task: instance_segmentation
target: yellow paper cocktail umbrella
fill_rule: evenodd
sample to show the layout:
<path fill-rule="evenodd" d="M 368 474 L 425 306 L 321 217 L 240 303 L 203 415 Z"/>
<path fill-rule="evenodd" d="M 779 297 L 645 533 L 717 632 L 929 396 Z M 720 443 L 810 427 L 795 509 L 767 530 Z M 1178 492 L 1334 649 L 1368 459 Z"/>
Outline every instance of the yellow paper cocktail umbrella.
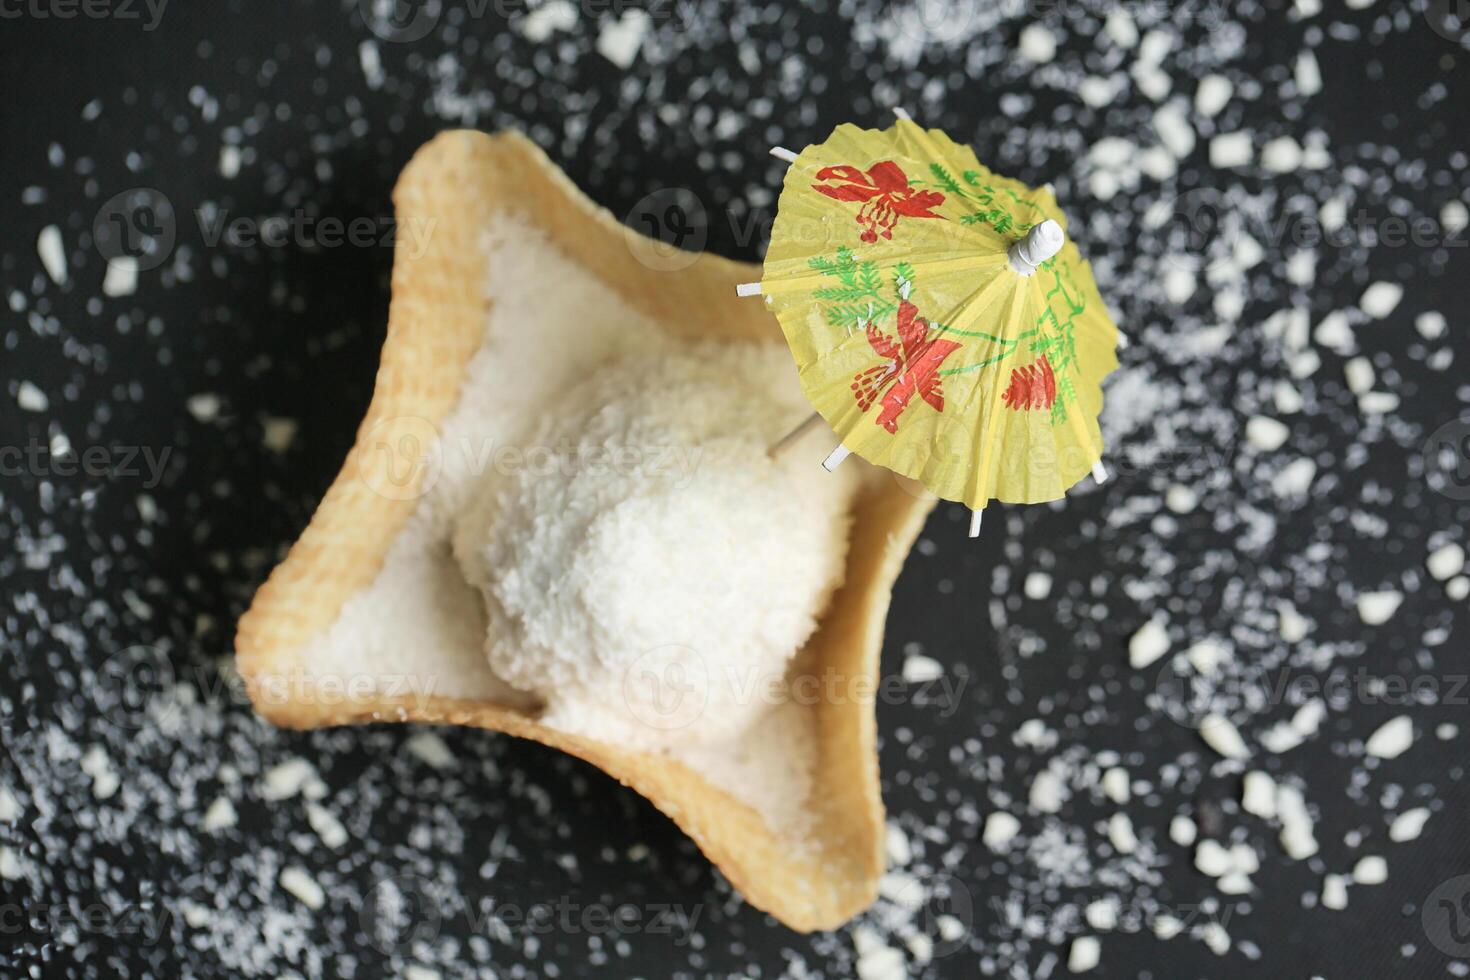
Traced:
<path fill-rule="evenodd" d="M 1101 382 L 1117 366 L 1116 349 L 1123 338 L 1109 316 L 1086 261 L 1065 234 L 1065 219 L 1050 188 L 1035 189 L 984 168 L 971 149 L 915 124 L 903 112 L 894 126 L 882 132 L 841 124 L 827 140 L 795 154 L 777 147 L 772 153 L 790 161 L 760 282 L 740 287 L 743 295 L 762 295 L 780 323 L 795 358 L 804 392 L 842 440 L 825 465 L 831 468 L 850 452 L 920 482 L 940 497 L 963 502 L 973 509 L 972 536 L 987 502 L 1034 503 L 1057 499 L 1090 472 L 1102 481 Z"/>

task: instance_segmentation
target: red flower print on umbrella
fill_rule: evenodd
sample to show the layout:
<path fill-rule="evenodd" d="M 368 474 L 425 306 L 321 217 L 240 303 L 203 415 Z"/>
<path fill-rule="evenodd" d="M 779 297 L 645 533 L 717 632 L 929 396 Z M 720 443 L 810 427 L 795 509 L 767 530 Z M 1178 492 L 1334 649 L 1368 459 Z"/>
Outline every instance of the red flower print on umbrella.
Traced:
<path fill-rule="evenodd" d="M 892 231 L 900 216 L 923 218 L 943 218 L 931 210 L 944 202 L 944 196 L 941 192 L 911 188 L 904 172 L 895 162 L 886 160 L 875 163 L 866 173 L 854 166 L 842 165 L 825 167 L 816 174 L 817 180 L 831 182 L 812 185 L 813 189 L 835 200 L 846 202 L 864 202 L 855 220 L 865 228 L 859 238 L 866 243 L 874 243 L 879 238 L 892 239 Z"/>
<path fill-rule="evenodd" d="M 1009 386 L 1002 395 L 1002 400 L 1011 410 L 1051 409 L 1056 400 L 1057 394 L 1056 379 L 1051 365 L 1044 354 L 1037 361 L 1024 367 L 1012 369 Z"/>
<path fill-rule="evenodd" d="M 866 334 L 869 345 L 885 362 L 855 375 L 851 387 L 860 410 L 864 412 L 881 397 L 882 409 L 875 421 L 890 434 L 896 433 L 899 417 L 916 394 L 937 411 L 943 412 L 944 401 L 939 368 L 946 358 L 962 345 L 953 341 L 927 337 L 929 324 L 918 316 L 916 306 L 904 299 L 898 309 L 898 341 L 883 333 L 871 322 L 867 325 Z"/>

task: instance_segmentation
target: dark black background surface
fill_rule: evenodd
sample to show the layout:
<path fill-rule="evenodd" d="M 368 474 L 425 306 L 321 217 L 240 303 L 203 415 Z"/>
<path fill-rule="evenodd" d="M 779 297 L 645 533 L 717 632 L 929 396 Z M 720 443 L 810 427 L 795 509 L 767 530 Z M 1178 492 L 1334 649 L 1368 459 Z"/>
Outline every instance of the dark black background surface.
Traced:
<path fill-rule="evenodd" d="M 1 20 L 0 288 L 25 298 L 0 316 L 0 444 L 168 448 L 169 464 L 157 487 L 134 475 L 64 475 L 53 463 L 5 477 L 0 494 L 0 715 L 6 747 L 0 777 L 21 800 L 20 818 L 0 829 L 25 871 L 0 883 L 10 908 L 109 906 L 112 925 L 86 929 L 26 926 L 0 940 L 0 972 L 12 976 L 382 976 L 429 963 L 446 975 L 851 975 L 853 941 L 844 933 L 802 938 L 743 904 L 672 824 L 599 773 L 543 748 L 476 731 L 441 730 L 458 764 L 440 772 L 406 750 L 407 729 L 280 733 L 258 721 L 228 680 L 233 622 L 333 478 L 369 398 L 386 316 L 390 247 L 209 246 L 192 218 L 206 203 L 235 214 L 388 219 L 392 181 L 417 146 L 447 126 L 522 127 L 599 203 L 636 221 L 636 202 L 667 187 L 688 187 L 709 213 L 707 248 L 754 261 L 764 244 L 746 202 L 781 176 L 766 147 L 815 141 L 843 119 L 885 126 L 893 102 L 975 146 L 982 159 L 1030 183 L 1052 180 L 1072 215 L 1094 215 L 1084 249 L 1133 344 L 1124 367 L 1160 360 L 1189 327 L 1211 320 L 1208 291 L 1173 310 L 1146 289 L 1133 255 L 1157 255 L 1160 237 L 1139 219 L 1148 203 L 1221 183 L 1208 164 L 1205 134 L 1178 176 L 1094 201 L 1075 161 L 1102 135 L 1142 136 L 1153 107 L 1137 92 L 1094 110 L 991 53 L 1015 49 L 1026 15 L 905 61 L 854 38 L 892 11 L 886 4 L 689 4 L 626 72 L 592 50 L 600 13 L 536 46 L 497 18 L 450 7 L 422 40 L 377 40 L 353 4 L 172 3 L 152 31 L 136 20 L 22 16 Z M 1223 957 L 1187 937 L 1161 943 L 1147 929 L 1106 934 L 1099 976 L 1353 978 L 1465 975 L 1425 932 L 1421 906 L 1438 883 L 1468 872 L 1465 701 L 1446 694 L 1467 668 L 1465 609 L 1420 573 L 1431 533 L 1463 533 L 1468 505 L 1425 488 L 1422 448 L 1430 432 L 1466 413 L 1467 248 L 1328 246 L 1310 288 L 1256 275 L 1218 371 L 1186 378 L 1241 423 L 1259 386 L 1286 373 L 1260 325 L 1277 307 L 1304 305 L 1315 323 L 1379 278 L 1405 283 L 1406 300 L 1370 341 L 1403 400 L 1391 426 L 1366 434 L 1339 382 L 1325 380 L 1292 432 L 1327 475 L 1305 505 L 1282 513 L 1268 545 L 1236 550 L 1236 501 L 1261 501 L 1238 434 L 1202 427 L 1181 442 L 1214 451 L 1132 468 L 1062 507 L 1008 508 L 977 544 L 963 539 L 964 511 L 942 504 L 894 593 L 884 671 L 896 673 L 914 643 L 966 685 L 953 712 L 915 695 L 879 707 L 885 801 L 903 829 L 943 828 L 919 875 L 954 875 L 973 911 L 968 943 L 923 969 L 958 978 L 1013 960 L 1017 977 L 1065 972 L 1066 936 L 1022 939 L 1000 904 L 1025 889 L 1028 865 L 988 854 L 973 818 L 1025 794 L 1045 759 L 1070 747 L 1116 750 L 1138 778 L 1178 780 L 1129 804 L 1135 826 L 1167 855 L 1159 880 L 1126 893 L 1177 910 L 1196 910 L 1213 888 L 1165 833 L 1175 811 L 1243 827 L 1263 858 L 1254 893 L 1212 907 L 1237 942 Z M 1335 162 L 1323 181 L 1360 167 L 1355 203 L 1375 214 L 1430 214 L 1466 191 L 1470 53 L 1463 37 L 1429 27 L 1434 12 L 1383 4 L 1320 15 L 1326 38 L 1276 4 L 1165 8 L 1171 36 L 1194 52 L 1211 31 L 1245 32 L 1232 72 L 1267 92 L 1227 111 L 1258 133 L 1328 133 Z M 1312 862 L 1286 861 L 1270 828 L 1237 813 L 1238 780 L 1150 700 L 1154 676 L 1127 668 L 1126 642 L 1158 606 L 1183 630 L 1230 628 L 1235 579 L 1290 597 L 1371 673 L 1434 677 L 1441 702 L 1412 708 L 1419 739 L 1387 777 L 1362 768 L 1360 740 L 1403 708 L 1363 701 L 1335 711 L 1320 735 L 1280 761 L 1310 784 L 1324 853 Z M 534 948 L 451 910 L 415 945 L 386 956 L 364 934 L 362 906 L 379 880 L 407 875 L 468 901 L 698 907 L 695 936 L 557 928 Z M 101 296 L 102 261 L 87 236 L 103 201 L 137 186 L 161 190 L 181 217 L 175 255 L 126 298 Z M 1211 487 L 1208 501 L 1168 544 L 1178 570 L 1153 600 L 1132 601 L 1128 584 L 1162 574 L 1134 524 L 1107 520 L 1126 500 L 1155 511 L 1163 488 L 1180 481 Z M 336 850 L 312 843 L 299 800 L 264 800 L 259 776 L 295 755 L 313 762 L 352 841 Z M 1354 890 L 1346 911 L 1303 907 L 1326 871 L 1348 871 L 1358 853 L 1386 853 L 1390 882 Z M 95 696 L 119 662 L 178 703 L 162 722 Z M 1391 627 L 1364 631 L 1343 588 L 1417 581 Z M 1102 65 L 1092 37 L 1104 4 L 1045 11 L 1066 38 L 1058 58 Z M 1385 844 L 1386 783 L 1435 812 L 1420 841 Z M 1325 89 L 1308 103 L 1270 97 L 1303 46 L 1316 47 Z M 105 747 L 124 788 L 103 800 L 56 735 Z M 1414 314 L 1443 311 L 1460 363 L 1428 371 Z M 47 224 L 62 228 L 71 271 L 65 288 L 45 278 L 33 243 Z M 303 865 L 328 893 L 315 916 L 276 884 L 281 865 Z M 1055 602 L 1017 602 L 1029 555 L 1046 552 Z M 200 831 L 200 813 L 220 794 L 233 798 L 240 823 L 223 833 Z M 1111 807 L 1079 793 L 1061 816 L 1090 833 Z M 1061 734 L 1056 748 L 1015 745 L 1010 733 L 1038 716 Z M 1100 882 L 1061 889 L 1038 900 L 1060 909 L 1116 889 Z M 167 913 L 161 936 L 119 927 L 119 908 Z M 299 421 L 288 451 L 262 447 L 267 416 Z M 233 179 L 217 172 L 229 126 L 247 151 Z M 48 393 L 46 412 L 16 408 L 21 380 Z M 219 396 L 220 416 L 203 422 L 185 407 L 200 392 Z M 386 76 L 369 85 L 358 51 L 374 41 Z M 1192 58 L 1170 56 L 1176 91 L 1193 92 Z M 1251 731 L 1292 715 L 1280 705 L 1249 713 Z M 683 33 L 666 59 L 647 55 L 669 30 Z M 750 39 L 762 66 L 742 68 L 738 39 Z M 1351 516 L 1366 511 L 1389 530 L 1367 535 Z M 212 910 L 206 926 L 189 923 L 184 901 Z M 1229 180 L 1259 190 L 1275 178 L 1250 172 Z M 1355 853 L 1342 838 L 1357 828 L 1374 844 Z M 1033 96 L 1014 118 L 1001 108 L 1012 95 Z M 713 113 L 665 120 L 666 105 Z M 1281 187 L 1322 199 L 1320 182 Z"/>

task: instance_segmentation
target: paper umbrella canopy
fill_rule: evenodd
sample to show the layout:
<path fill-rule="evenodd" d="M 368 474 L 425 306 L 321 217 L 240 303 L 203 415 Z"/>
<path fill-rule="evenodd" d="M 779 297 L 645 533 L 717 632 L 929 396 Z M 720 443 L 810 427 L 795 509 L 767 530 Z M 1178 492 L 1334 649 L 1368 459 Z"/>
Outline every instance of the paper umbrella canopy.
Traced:
<path fill-rule="evenodd" d="M 1057 499 L 1095 468 L 1101 457 L 1101 382 L 1116 366 L 1120 334 L 1104 306 L 1088 264 L 1065 234 L 1065 219 L 1049 187 L 1036 189 L 986 169 L 970 149 L 903 116 L 884 132 L 841 124 L 826 141 L 795 154 L 778 148 L 771 152 L 790 161 L 760 283 L 741 287 L 742 295 L 760 294 L 781 324 L 810 403 L 842 439 L 829 466 L 849 452 L 920 482 L 940 497 L 963 502 L 979 514 L 990 500 L 1029 504 Z"/>

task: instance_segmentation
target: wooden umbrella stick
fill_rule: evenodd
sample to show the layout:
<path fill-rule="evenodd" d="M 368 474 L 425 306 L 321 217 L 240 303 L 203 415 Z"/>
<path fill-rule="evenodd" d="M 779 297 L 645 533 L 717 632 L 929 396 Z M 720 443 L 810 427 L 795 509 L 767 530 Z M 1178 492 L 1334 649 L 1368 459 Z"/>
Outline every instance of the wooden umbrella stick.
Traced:
<path fill-rule="evenodd" d="M 794 428 L 772 445 L 768 451 L 768 456 L 773 459 L 778 458 L 781 453 L 801 438 L 804 434 L 822 420 L 818 413 L 813 412 Z"/>

